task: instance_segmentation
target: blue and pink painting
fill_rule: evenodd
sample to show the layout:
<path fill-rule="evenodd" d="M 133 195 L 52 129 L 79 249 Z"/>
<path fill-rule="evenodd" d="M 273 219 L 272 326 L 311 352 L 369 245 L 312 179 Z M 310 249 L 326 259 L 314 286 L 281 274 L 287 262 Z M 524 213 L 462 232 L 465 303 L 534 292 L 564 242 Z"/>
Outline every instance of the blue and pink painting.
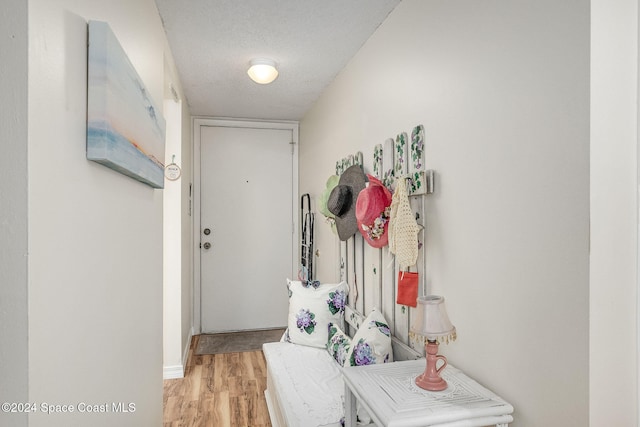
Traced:
<path fill-rule="evenodd" d="M 164 188 L 164 168 L 165 120 L 153 102 L 141 79 L 107 23 L 98 21 L 89 21 L 88 75 L 87 140 L 87 159 L 97 162 L 155 188 Z"/>

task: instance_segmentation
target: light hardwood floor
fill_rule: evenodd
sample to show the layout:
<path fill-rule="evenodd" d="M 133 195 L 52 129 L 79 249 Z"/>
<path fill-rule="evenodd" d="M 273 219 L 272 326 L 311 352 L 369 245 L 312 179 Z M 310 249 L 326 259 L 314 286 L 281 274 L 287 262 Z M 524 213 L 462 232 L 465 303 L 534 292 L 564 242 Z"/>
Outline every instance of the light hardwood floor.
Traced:
<path fill-rule="evenodd" d="M 192 340 L 185 377 L 181 379 L 164 380 L 164 415 L 163 427 L 271 427 L 264 392 L 266 385 L 266 365 L 262 351 L 208 355 L 193 355 L 199 337 L 195 336 Z"/>

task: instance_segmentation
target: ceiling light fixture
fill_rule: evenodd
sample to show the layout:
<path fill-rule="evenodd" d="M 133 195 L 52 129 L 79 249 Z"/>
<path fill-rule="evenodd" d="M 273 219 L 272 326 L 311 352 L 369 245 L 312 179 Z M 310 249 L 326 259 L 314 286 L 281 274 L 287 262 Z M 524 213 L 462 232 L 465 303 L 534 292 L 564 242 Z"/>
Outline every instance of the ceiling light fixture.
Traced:
<path fill-rule="evenodd" d="M 274 81 L 278 76 L 278 72 L 275 61 L 268 59 L 262 58 L 258 58 L 250 61 L 250 67 L 247 72 L 250 78 L 255 82 L 261 84 L 268 84 Z"/>

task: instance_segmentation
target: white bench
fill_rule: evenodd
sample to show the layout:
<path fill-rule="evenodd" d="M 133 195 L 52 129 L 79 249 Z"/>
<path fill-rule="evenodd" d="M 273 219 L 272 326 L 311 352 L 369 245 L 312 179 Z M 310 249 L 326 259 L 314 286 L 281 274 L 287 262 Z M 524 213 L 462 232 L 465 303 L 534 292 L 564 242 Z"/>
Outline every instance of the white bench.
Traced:
<path fill-rule="evenodd" d="M 325 349 L 309 347 L 285 342 L 263 344 L 263 350 L 267 366 L 267 387 L 265 395 L 272 425 L 276 427 L 298 427 L 341 426 L 340 422 L 344 417 L 344 399 L 345 388 L 341 373 L 342 369 Z M 394 360 L 407 360 L 421 357 L 418 353 L 392 336 Z M 351 336 L 357 330 L 364 317 L 347 306 L 345 312 L 345 320 L 350 325 Z"/>

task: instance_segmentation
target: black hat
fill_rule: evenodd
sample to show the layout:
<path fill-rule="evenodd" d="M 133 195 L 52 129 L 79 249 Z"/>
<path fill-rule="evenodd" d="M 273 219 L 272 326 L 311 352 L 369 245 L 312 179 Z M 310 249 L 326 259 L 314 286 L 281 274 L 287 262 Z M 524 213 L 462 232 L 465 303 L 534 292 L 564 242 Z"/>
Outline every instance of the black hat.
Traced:
<path fill-rule="evenodd" d="M 358 231 L 357 220 L 355 214 L 355 208 L 358 195 L 366 186 L 366 177 L 361 166 L 355 165 L 346 169 L 341 175 L 337 186 L 332 190 L 327 202 L 327 208 L 335 217 L 337 232 L 341 241 L 347 240 Z"/>

